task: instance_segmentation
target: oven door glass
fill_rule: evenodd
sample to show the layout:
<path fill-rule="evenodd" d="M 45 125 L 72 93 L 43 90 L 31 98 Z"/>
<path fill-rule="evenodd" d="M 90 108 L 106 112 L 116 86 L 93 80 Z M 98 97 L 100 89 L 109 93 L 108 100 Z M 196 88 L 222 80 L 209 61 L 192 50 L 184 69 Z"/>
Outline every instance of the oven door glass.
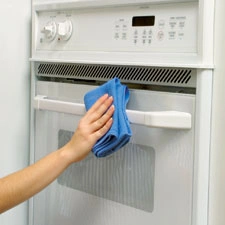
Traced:
<path fill-rule="evenodd" d="M 140 224 L 145 225 L 149 224 L 166 225 L 170 224 L 177 225 L 191 225 L 193 168 L 194 140 L 194 129 L 176 129 L 154 128 L 131 124 L 133 135 L 130 141 L 126 146 L 115 153 L 104 158 L 97 158 L 91 153 L 82 161 L 72 165 L 55 181 L 44 190 L 33 198 L 32 215 L 34 225 L 74 225 L 135 225 Z M 34 151 L 35 161 L 64 145 L 71 137 L 81 117 L 70 114 L 40 110 L 35 111 L 35 144 Z M 194 95 L 189 95 L 136 90 L 132 90 L 128 109 L 144 111 L 158 111 L 173 110 L 187 112 L 194 118 L 194 109 L 195 99 Z M 95 86 L 56 83 L 52 82 L 37 82 L 37 95 L 46 95 L 50 98 L 79 103 L 83 102 L 83 95 Z M 192 119 L 192 128 L 195 123 Z"/>

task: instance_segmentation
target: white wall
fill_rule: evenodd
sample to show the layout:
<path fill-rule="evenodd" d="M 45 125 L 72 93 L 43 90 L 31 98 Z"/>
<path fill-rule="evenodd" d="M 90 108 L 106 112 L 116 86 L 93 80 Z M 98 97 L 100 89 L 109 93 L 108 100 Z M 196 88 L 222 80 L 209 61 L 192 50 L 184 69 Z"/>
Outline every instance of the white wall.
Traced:
<path fill-rule="evenodd" d="M 8 174 L 24 167 L 28 164 L 29 152 L 29 100 L 30 78 L 29 58 L 30 56 L 30 41 L 31 19 L 31 0 L 8 0 L 4 1 L 1 1 L 0 14 L 0 25 L 1 29 L 0 36 L 0 145 L 0 177 L 4 176 Z M 0 215 L 0 225 L 27 225 L 27 204 L 25 203 L 7 212 Z"/>

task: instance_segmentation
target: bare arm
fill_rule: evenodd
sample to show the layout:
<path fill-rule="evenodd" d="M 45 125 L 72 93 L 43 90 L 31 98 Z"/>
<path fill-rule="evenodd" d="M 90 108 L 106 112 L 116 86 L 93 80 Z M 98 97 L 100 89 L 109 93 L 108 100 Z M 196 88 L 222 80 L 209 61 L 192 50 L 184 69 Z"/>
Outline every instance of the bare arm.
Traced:
<path fill-rule="evenodd" d="M 80 121 L 78 127 L 70 141 L 60 149 L 48 155 L 32 165 L 22 170 L 0 179 L 0 213 L 1 213 L 11 208 L 28 199 L 43 189 L 58 177 L 67 167 L 73 163 L 81 160 L 90 152 L 96 141 L 104 135 L 108 131 L 112 124 L 112 115 L 115 107 L 111 106 L 113 99 L 105 95 L 99 99 Z"/>

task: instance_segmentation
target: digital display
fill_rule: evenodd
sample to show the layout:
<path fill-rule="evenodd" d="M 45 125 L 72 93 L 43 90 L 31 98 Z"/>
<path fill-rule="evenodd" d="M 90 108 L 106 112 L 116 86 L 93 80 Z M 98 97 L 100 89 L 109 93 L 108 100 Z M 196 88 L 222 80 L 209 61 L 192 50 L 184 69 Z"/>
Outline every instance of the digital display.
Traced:
<path fill-rule="evenodd" d="M 155 16 L 136 16 L 132 18 L 132 26 L 154 26 L 155 22 Z"/>

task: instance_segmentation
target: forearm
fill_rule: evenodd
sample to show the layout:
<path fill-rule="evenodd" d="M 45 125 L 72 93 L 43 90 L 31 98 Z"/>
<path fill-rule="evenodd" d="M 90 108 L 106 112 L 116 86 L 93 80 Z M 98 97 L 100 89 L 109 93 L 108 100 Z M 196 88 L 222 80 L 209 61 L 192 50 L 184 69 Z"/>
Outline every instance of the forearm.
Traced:
<path fill-rule="evenodd" d="M 28 199 L 40 191 L 47 186 L 53 181 L 70 165 L 70 161 L 68 159 L 65 154 L 64 155 L 62 149 L 54 152 L 50 154 L 34 164 L 22 170 L 0 179 L 0 213 L 1 213 L 11 208 Z"/>
<path fill-rule="evenodd" d="M 99 139 L 109 130 L 113 122 L 112 117 L 114 110 L 114 106 L 111 106 L 113 99 L 107 95 L 104 95 L 98 100 L 79 122 L 77 129 L 69 142 L 60 149 L 52 153 L 30 166 L 20 171 L 0 179 L 0 213 L 1 213 L 11 208 L 28 199 L 40 191 L 47 186 L 53 181 L 71 164 L 81 160 L 89 153 L 96 142 Z"/>

